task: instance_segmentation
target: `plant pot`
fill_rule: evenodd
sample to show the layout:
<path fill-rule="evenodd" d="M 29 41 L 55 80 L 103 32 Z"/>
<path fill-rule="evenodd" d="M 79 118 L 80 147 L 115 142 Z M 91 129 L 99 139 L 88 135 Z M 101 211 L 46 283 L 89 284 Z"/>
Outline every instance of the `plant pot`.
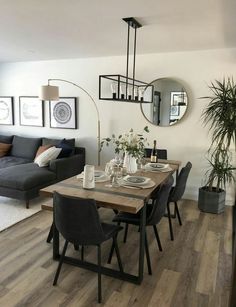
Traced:
<path fill-rule="evenodd" d="M 137 159 L 131 155 L 130 155 L 126 153 L 125 152 L 124 163 L 123 161 L 123 166 L 126 167 L 128 173 L 135 173 L 137 170 Z"/>
<path fill-rule="evenodd" d="M 226 192 L 223 190 L 222 189 L 218 192 L 217 193 L 215 188 L 213 188 L 213 191 L 208 191 L 206 187 L 201 187 L 200 189 L 199 187 L 198 203 L 198 207 L 201 211 L 211 213 L 218 214 L 224 212 L 225 204 L 225 200 Z"/>

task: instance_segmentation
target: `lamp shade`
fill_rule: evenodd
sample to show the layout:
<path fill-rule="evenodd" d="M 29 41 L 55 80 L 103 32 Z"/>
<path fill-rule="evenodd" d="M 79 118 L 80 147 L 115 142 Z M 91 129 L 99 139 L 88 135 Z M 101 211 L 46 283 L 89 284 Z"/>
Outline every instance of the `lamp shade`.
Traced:
<path fill-rule="evenodd" d="M 45 86 L 41 86 L 41 91 L 39 96 L 40 100 L 47 100 L 51 101 L 55 100 L 59 100 L 59 87 L 55 86 L 47 85 L 43 85 Z"/>

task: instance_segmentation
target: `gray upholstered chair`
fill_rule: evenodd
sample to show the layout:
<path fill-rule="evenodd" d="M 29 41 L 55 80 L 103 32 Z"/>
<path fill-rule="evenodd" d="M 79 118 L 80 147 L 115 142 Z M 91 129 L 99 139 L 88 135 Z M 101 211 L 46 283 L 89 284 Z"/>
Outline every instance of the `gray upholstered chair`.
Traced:
<path fill-rule="evenodd" d="M 167 213 L 169 224 L 170 234 L 171 240 L 174 240 L 174 236 L 173 231 L 171 218 L 176 218 L 176 214 L 179 222 L 179 225 L 182 225 L 182 223 L 178 207 L 178 202 L 182 197 L 185 191 L 187 181 L 190 171 L 192 167 L 192 163 L 191 162 L 187 162 L 187 163 L 181 170 L 177 178 L 176 183 L 176 184 L 171 190 L 167 206 Z M 170 204 L 170 203 L 174 203 L 174 215 L 171 215 Z"/>
<path fill-rule="evenodd" d="M 101 283 L 101 244 L 108 239 L 113 239 L 113 243 L 117 257 L 120 271 L 123 272 L 123 270 L 116 238 L 118 233 L 123 228 L 113 224 L 101 223 L 97 209 L 95 200 L 91 199 L 85 199 L 63 196 L 56 192 L 54 194 L 54 222 L 57 229 L 65 239 L 65 243 L 57 270 L 54 279 L 53 285 L 56 285 L 65 256 L 67 248 L 69 242 L 76 246 L 83 245 L 97 245 L 98 277 L 98 302 L 100 303 L 102 298 Z"/>
<path fill-rule="evenodd" d="M 173 184 L 174 180 L 172 176 L 170 176 L 165 183 L 161 184 L 159 191 L 156 195 L 156 198 L 154 199 L 152 204 L 147 206 L 147 211 L 146 226 L 151 226 L 153 227 L 159 249 L 162 252 L 162 248 L 156 225 L 160 222 L 166 211 L 167 204 L 169 196 L 170 191 Z M 123 212 L 119 212 L 112 221 L 119 223 L 117 224 L 124 223 L 131 224 L 139 226 L 140 224 L 140 213 L 134 214 Z M 145 229 L 145 249 L 147 261 L 148 270 L 149 274 L 152 274 L 151 264 L 150 260 L 148 242 L 147 234 Z M 108 263 L 110 263 L 115 247 L 113 243 L 108 260 Z"/>

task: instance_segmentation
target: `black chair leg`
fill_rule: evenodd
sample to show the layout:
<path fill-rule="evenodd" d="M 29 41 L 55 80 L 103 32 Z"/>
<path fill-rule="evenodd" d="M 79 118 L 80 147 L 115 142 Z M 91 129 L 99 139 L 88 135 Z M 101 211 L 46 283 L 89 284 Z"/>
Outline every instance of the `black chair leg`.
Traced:
<path fill-rule="evenodd" d="M 117 236 L 114 236 L 113 238 L 113 242 L 114 248 L 116 252 L 117 259 L 120 271 L 123 272 L 123 266 L 121 260 L 120 254 L 117 242 Z"/>
<path fill-rule="evenodd" d="M 98 270 L 98 303 L 101 303 L 102 298 L 102 294 L 101 291 L 102 291 L 101 286 L 101 247 L 99 244 L 97 247 L 97 254 Z"/>
<path fill-rule="evenodd" d="M 50 229 L 46 242 L 49 243 L 50 243 L 53 237 L 53 222 L 50 228 Z"/>
<path fill-rule="evenodd" d="M 174 239 L 173 230 L 172 225 L 171 216 L 169 202 L 167 205 L 168 219 L 169 223 L 170 237 L 173 242 Z"/>
<path fill-rule="evenodd" d="M 177 202 L 175 202 L 175 210 L 177 214 L 178 222 L 179 220 L 179 225 L 182 226 L 182 223 L 179 211 Z"/>
<path fill-rule="evenodd" d="M 82 245 L 81 248 L 81 260 L 84 261 L 84 245 Z"/>
<path fill-rule="evenodd" d="M 148 271 L 149 275 L 152 275 L 152 271 L 150 257 L 148 244 L 146 231 L 145 233 L 145 247 L 146 255 L 147 263 Z"/>
<path fill-rule="evenodd" d="M 124 235 L 123 242 L 126 243 L 127 239 L 127 237 L 129 225 L 128 222 L 127 224 L 126 222 Z"/>
<path fill-rule="evenodd" d="M 61 269 L 62 265 L 65 255 L 68 245 L 68 241 L 65 241 L 65 243 L 60 259 L 59 263 L 55 276 L 53 283 L 53 287 L 54 286 L 58 283 L 57 282 Z"/>
<path fill-rule="evenodd" d="M 158 244 L 159 251 L 162 251 L 162 247 L 159 235 L 157 229 L 156 225 L 153 225 L 153 227 L 155 235 L 157 242 L 157 246 Z"/>
<path fill-rule="evenodd" d="M 79 251 L 79 245 L 75 244 L 74 245 L 74 250 Z"/>
<path fill-rule="evenodd" d="M 112 244 L 109 255 L 107 262 L 109 265 L 111 262 L 111 261 L 115 247 L 114 244 L 114 242 L 112 242 Z"/>

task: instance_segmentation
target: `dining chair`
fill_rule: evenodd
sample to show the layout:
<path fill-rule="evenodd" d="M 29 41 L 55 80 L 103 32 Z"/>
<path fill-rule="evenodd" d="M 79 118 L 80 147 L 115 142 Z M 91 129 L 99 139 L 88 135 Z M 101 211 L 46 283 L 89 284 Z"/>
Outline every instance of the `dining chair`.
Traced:
<path fill-rule="evenodd" d="M 153 228 L 157 243 L 159 250 L 162 251 L 162 247 L 160 239 L 156 225 L 160 222 L 166 211 L 169 194 L 174 181 L 173 176 L 171 176 L 160 186 L 159 193 L 156 194 L 156 198 L 153 200 L 153 204 L 147 205 L 146 220 L 146 226 L 152 226 Z M 134 225 L 139 226 L 140 224 L 140 211 L 136 214 L 129 213 L 123 212 L 119 212 L 112 221 L 118 223 L 118 225 L 121 223 L 125 223 Z M 145 249 L 146 257 L 147 261 L 148 271 L 150 275 L 152 274 L 151 263 L 149 254 L 149 250 L 147 233 L 145 228 Z M 114 242 L 109 253 L 108 263 L 110 263 L 112 258 L 113 253 L 115 248 Z"/>
<path fill-rule="evenodd" d="M 157 154 L 159 159 L 162 159 L 167 160 L 167 150 L 165 149 L 157 149 Z M 127 239 L 129 225 L 130 224 L 126 223 L 124 233 L 123 242 L 126 243 Z M 146 158 L 150 158 L 151 157 L 151 153 L 152 149 L 150 148 L 145 148 L 145 156 Z"/>
<path fill-rule="evenodd" d="M 100 304 L 102 299 L 101 280 L 101 244 L 109 239 L 113 239 L 113 245 L 116 252 L 119 268 L 121 272 L 123 272 L 123 268 L 117 243 L 117 234 L 123 228 L 120 226 L 112 224 L 102 223 L 97 210 L 96 201 L 92 199 L 86 199 L 64 196 L 54 191 L 53 202 L 54 200 L 54 224 L 58 231 L 65 238 L 65 242 L 56 273 L 54 278 L 53 285 L 56 285 L 65 256 L 68 245 L 69 242 L 77 246 L 83 246 L 92 245 L 97 246 L 98 281 L 98 301 Z"/>
<path fill-rule="evenodd" d="M 167 150 L 165 149 L 157 149 L 157 153 L 158 159 L 163 159 L 167 160 Z M 146 158 L 150 158 L 151 156 L 152 149 L 150 148 L 146 148 L 144 149 L 145 151 L 145 156 Z"/>
<path fill-rule="evenodd" d="M 178 206 L 178 202 L 182 197 L 185 191 L 187 181 L 190 171 L 192 167 L 192 163 L 191 162 L 187 162 L 187 163 L 181 170 L 176 180 L 176 183 L 174 187 L 172 187 L 168 201 L 167 206 L 167 215 L 169 223 L 170 235 L 171 240 L 174 241 L 174 237 L 172 223 L 172 218 L 176 218 L 176 214 L 178 219 L 179 225 L 182 225 L 182 223 L 180 215 Z M 172 215 L 171 216 L 170 203 L 174 203 L 174 214 Z"/>

